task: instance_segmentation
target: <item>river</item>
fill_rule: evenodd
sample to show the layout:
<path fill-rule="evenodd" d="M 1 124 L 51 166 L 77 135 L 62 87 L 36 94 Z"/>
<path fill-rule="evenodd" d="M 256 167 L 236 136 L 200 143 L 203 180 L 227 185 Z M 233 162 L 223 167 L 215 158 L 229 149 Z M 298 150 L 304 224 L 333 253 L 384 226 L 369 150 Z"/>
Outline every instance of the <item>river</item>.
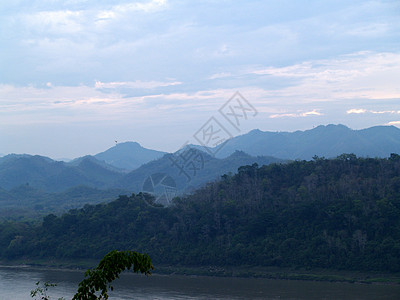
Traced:
<path fill-rule="evenodd" d="M 131 299 L 254 299 L 379 299 L 400 299 L 400 285 L 375 285 L 302 281 L 278 280 L 246 278 L 229 278 L 194 276 L 172 276 L 152 275 L 148 277 L 134 274 L 124 274 L 114 284 L 115 290 L 110 295 L 110 300 Z M 0 267 L 0 300 L 20 300 L 30 299 L 30 291 L 35 288 L 36 281 L 57 283 L 56 287 L 50 288 L 49 294 L 53 300 L 62 297 L 71 299 L 76 290 L 78 282 L 83 278 L 83 271 L 78 271 Z"/>

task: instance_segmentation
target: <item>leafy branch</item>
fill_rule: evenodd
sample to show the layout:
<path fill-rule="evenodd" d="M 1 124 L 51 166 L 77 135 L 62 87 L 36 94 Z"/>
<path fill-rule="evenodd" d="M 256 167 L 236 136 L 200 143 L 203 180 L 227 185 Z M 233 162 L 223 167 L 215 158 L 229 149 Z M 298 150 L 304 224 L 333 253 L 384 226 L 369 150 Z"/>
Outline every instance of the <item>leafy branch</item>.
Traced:
<path fill-rule="evenodd" d="M 55 287 L 58 285 L 56 284 L 55 284 L 47 282 L 43 283 L 43 285 L 40 285 L 40 281 L 39 280 L 36 284 L 37 288 L 31 291 L 31 297 L 36 299 L 38 298 L 35 297 L 39 297 L 38 299 L 42 300 L 50 300 L 50 296 L 47 295 L 47 294 L 49 287 Z M 64 298 L 60 298 L 57 300 L 65 300 Z"/>
<path fill-rule="evenodd" d="M 79 283 L 77 294 L 74 295 L 73 300 L 85 300 L 108 299 L 108 287 L 112 292 L 113 288 L 110 283 L 119 277 L 120 273 L 126 270 L 133 269 L 133 272 L 138 273 L 143 273 L 148 276 L 154 268 L 148 255 L 139 253 L 134 251 L 119 251 L 115 250 L 110 252 L 103 258 L 95 269 L 86 271 L 85 276 L 86 278 Z M 100 296 L 96 296 L 96 292 L 100 292 Z"/>

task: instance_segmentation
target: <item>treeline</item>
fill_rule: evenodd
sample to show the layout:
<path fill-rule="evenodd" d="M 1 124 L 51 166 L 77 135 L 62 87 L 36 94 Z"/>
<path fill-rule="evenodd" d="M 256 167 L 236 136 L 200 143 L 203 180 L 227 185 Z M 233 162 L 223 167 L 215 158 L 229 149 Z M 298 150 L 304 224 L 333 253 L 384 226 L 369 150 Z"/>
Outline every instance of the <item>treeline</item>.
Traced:
<path fill-rule="evenodd" d="M 400 155 L 393 154 L 387 159 L 358 158 L 351 154 L 344 154 L 335 159 L 315 158 L 311 161 L 296 161 L 286 164 L 274 164 L 260 167 L 256 165 L 239 167 L 238 174 L 232 176 L 224 175 L 220 181 L 210 184 L 191 195 L 176 199 L 171 207 L 166 208 L 154 205 L 152 196 L 144 194 L 122 196 L 109 204 L 87 205 L 81 209 L 74 209 L 59 217 L 52 215 L 46 216 L 41 225 L 7 222 L 0 225 L 0 255 L 1 259 L 38 258 L 72 259 L 77 258 L 101 258 L 112 249 L 135 250 L 149 254 L 155 267 L 159 264 L 198 266 L 252 265 L 380 271 L 400 271 Z"/>

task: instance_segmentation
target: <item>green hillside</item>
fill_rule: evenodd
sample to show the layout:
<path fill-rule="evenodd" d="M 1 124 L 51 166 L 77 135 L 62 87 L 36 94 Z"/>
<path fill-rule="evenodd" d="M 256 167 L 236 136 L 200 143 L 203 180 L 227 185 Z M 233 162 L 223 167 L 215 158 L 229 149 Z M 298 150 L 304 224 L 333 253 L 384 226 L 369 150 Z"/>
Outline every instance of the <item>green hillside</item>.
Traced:
<path fill-rule="evenodd" d="M 256 165 L 240 167 L 237 175 L 222 177 L 220 181 L 211 184 L 184 198 L 176 198 L 173 206 L 165 208 L 154 205 L 150 196 L 144 194 L 121 196 L 116 200 L 107 204 L 89 205 L 61 216 L 47 215 L 40 226 L 6 223 L 0 225 L 0 256 L 4 259 L 32 258 L 61 259 L 80 259 L 99 258 L 112 249 L 135 249 L 149 254 L 155 266 L 161 264 L 191 266 L 270 266 L 300 268 L 317 268 L 374 271 L 400 271 L 400 156 L 394 154 L 388 159 L 358 158 L 354 155 L 342 155 L 336 159 L 329 160 L 317 157 L 312 161 L 297 161 L 287 164 L 274 164 L 260 167 Z"/>

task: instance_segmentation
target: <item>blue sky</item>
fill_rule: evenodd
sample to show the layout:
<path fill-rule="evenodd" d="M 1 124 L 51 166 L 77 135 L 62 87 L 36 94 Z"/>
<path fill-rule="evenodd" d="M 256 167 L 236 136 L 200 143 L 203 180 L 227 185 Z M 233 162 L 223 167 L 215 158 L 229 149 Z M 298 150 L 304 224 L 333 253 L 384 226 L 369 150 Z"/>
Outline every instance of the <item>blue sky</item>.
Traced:
<path fill-rule="evenodd" d="M 321 124 L 341 123 L 355 129 L 381 125 L 400 125 L 400 1 L 212 1 L 146 0 L 142 1 L 46 0 L 17 0 L 0 2 L 0 153 L 25 153 L 46 155 L 53 158 L 72 157 L 100 152 L 114 145 L 114 141 L 137 141 L 145 147 L 167 151 L 175 151 L 186 142 L 195 142 L 193 135 L 212 117 L 220 117 L 218 110 L 238 90 L 259 113 L 242 123 L 239 130 L 222 123 L 232 135 L 243 134 L 255 128 L 274 131 L 291 131 L 309 129 Z"/>

